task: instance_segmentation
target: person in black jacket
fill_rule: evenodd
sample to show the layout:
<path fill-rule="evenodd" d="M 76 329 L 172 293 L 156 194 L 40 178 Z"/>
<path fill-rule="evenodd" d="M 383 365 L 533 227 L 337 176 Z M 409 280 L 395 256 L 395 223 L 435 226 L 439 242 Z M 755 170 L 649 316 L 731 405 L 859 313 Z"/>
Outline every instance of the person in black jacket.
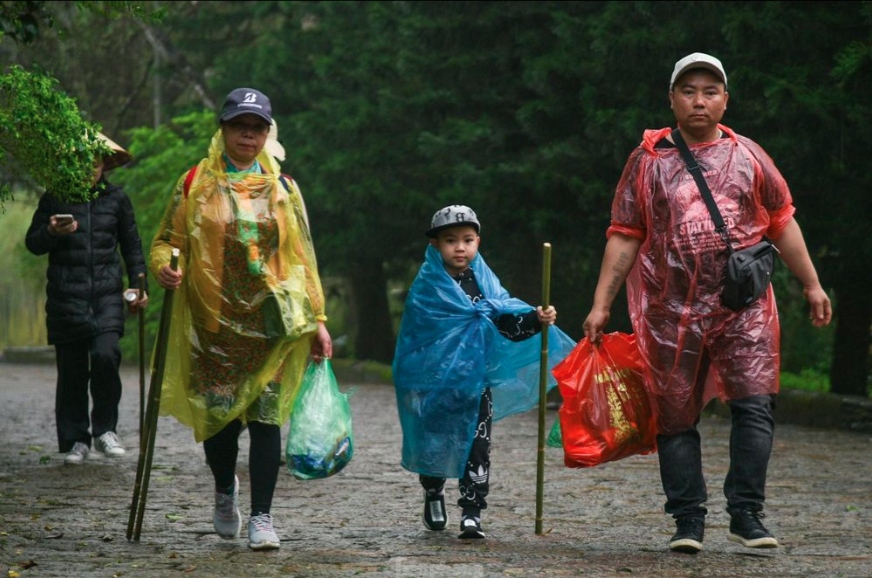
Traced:
<path fill-rule="evenodd" d="M 133 293 L 136 298 L 126 303 L 131 313 L 147 306 L 147 286 L 139 287 L 139 273 L 147 273 L 132 203 L 121 187 L 110 184 L 104 176 L 105 172 L 130 161 L 132 155 L 103 135 L 100 135 L 114 152 L 98 161 L 94 174 L 94 201 L 69 205 L 48 191 L 42 195 L 25 238 L 27 249 L 35 255 L 48 254 L 46 317 L 48 340 L 55 348 L 58 374 L 56 388 L 55 413 L 59 452 L 66 453 L 65 464 L 81 464 L 87 459 L 93 438 L 95 449 L 112 458 L 123 456 L 125 451 L 117 436 L 118 410 L 122 389 L 119 371 L 121 356 L 119 342 L 124 330 L 125 293 L 120 252 L 128 277 L 128 293 Z M 89 386 L 93 405 L 89 418 Z"/>

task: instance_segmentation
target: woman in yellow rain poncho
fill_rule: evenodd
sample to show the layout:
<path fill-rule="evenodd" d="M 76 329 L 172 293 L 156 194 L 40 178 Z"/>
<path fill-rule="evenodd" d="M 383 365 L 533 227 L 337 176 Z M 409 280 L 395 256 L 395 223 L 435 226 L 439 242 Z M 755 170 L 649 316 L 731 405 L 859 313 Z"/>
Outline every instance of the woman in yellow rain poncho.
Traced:
<path fill-rule="evenodd" d="M 238 87 L 227 95 L 220 118 L 221 129 L 214 135 L 207 158 L 179 179 L 151 249 L 150 269 L 161 287 L 177 290 L 169 338 L 160 413 L 171 415 L 193 429 L 196 441 L 201 441 L 215 480 L 215 508 L 213 518 L 216 531 L 222 538 L 236 538 L 242 526 L 238 503 L 239 482 L 235 473 L 239 432 L 247 424 L 250 437 L 251 516 L 247 527 L 251 549 L 271 549 L 280 547 L 269 512 L 281 461 L 281 426 L 289 416 L 309 354 L 318 362 L 332 355 L 332 343 L 325 326 L 324 300 L 303 200 L 295 181 L 280 174 L 280 167 L 264 148 L 272 119 L 270 100 L 258 90 Z M 177 272 L 168 267 L 173 248 L 181 250 Z"/>

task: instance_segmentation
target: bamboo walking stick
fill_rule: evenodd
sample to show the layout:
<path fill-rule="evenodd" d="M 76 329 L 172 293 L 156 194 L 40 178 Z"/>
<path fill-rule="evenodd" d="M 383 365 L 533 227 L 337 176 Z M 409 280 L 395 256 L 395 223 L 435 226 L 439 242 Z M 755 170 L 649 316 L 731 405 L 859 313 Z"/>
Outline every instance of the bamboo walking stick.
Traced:
<path fill-rule="evenodd" d="M 144 308 L 138 309 L 138 327 L 139 333 L 138 337 L 139 373 L 140 396 L 139 415 L 139 425 L 140 447 L 143 448 L 143 431 L 145 398 L 145 352 Z M 140 300 L 144 298 L 145 278 L 145 273 L 139 273 Z"/>
<path fill-rule="evenodd" d="M 544 487 L 543 481 L 544 475 L 545 429 L 546 402 L 548 369 L 548 340 L 549 328 L 548 324 L 543 324 L 541 335 L 540 370 L 538 421 L 537 485 L 535 532 L 538 536 L 542 534 L 542 519 Z M 542 309 L 549 307 L 550 295 L 551 243 L 543 243 L 542 297 Z"/>
<path fill-rule="evenodd" d="M 173 302 L 174 290 L 166 289 L 155 350 L 154 365 L 150 387 L 136 477 L 127 530 L 127 540 L 139 541 L 147 495 L 155 441 L 168 338 Z M 175 271 L 178 265 L 179 249 L 173 249 L 170 267 Z"/>

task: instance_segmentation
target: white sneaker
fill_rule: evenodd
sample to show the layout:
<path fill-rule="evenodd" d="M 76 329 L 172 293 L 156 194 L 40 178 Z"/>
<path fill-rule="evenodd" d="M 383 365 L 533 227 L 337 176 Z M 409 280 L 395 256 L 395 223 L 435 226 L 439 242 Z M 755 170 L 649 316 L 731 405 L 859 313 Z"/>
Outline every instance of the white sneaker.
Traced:
<path fill-rule="evenodd" d="M 87 458 L 90 450 L 87 445 L 81 442 L 75 442 L 71 450 L 66 455 L 63 461 L 67 464 L 78 465 L 83 463 Z"/>
<path fill-rule="evenodd" d="M 94 441 L 95 450 L 102 452 L 106 457 L 118 457 L 123 456 L 126 452 L 120 443 L 115 432 L 108 431 Z"/>
<path fill-rule="evenodd" d="M 241 517 L 238 505 L 239 482 L 237 476 L 235 476 L 232 496 L 222 492 L 215 492 L 215 505 L 213 515 L 213 523 L 216 531 L 220 537 L 227 539 L 232 539 L 237 537 L 241 529 Z"/>
<path fill-rule="evenodd" d="M 279 539 L 273 528 L 272 519 L 270 514 L 261 514 L 256 516 L 251 517 L 248 524 L 249 547 L 254 550 L 278 549 L 280 545 Z"/>

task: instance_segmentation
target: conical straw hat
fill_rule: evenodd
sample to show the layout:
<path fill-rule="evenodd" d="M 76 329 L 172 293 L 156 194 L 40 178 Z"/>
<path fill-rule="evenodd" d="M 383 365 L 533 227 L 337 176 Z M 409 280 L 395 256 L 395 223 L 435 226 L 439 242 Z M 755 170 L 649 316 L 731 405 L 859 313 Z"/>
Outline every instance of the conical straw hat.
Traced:
<path fill-rule="evenodd" d="M 105 157 L 103 171 L 107 171 L 126 164 L 132 160 L 132 155 L 116 143 L 103 134 L 98 132 L 99 137 L 106 143 L 113 152 Z"/>

